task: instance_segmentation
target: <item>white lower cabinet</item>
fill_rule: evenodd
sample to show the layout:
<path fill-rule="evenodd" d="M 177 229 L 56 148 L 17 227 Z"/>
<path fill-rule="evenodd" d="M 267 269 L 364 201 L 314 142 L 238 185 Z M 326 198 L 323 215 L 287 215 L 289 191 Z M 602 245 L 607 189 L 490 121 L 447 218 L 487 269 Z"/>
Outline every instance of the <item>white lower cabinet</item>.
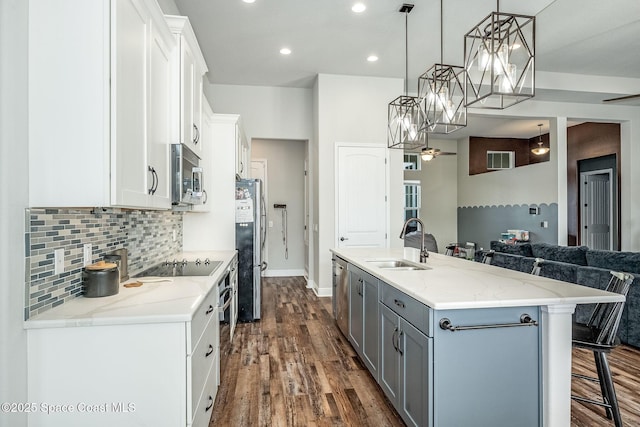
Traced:
<path fill-rule="evenodd" d="M 148 323 L 28 329 L 28 401 L 36 403 L 36 410 L 29 412 L 29 425 L 40 426 L 207 426 L 218 388 L 219 330 L 217 286 L 214 286 L 189 322 Z"/>
<path fill-rule="evenodd" d="M 419 427 L 448 426 L 540 426 L 542 418 L 541 353 L 540 308 L 535 306 L 479 308 L 435 310 L 393 286 L 349 263 L 349 342 L 407 425 Z M 536 322 L 523 321 L 528 318 Z"/>

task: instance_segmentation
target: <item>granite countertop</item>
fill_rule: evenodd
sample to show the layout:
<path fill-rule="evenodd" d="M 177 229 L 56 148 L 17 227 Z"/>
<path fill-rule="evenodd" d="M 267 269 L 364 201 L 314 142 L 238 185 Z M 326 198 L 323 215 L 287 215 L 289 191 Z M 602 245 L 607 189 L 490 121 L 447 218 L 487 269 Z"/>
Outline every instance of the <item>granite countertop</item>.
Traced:
<path fill-rule="evenodd" d="M 130 279 L 120 284 L 118 295 L 96 298 L 79 297 L 31 318 L 24 322 L 24 329 L 131 324 L 146 323 L 184 322 L 191 320 L 194 313 L 211 290 L 225 274 L 228 266 L 235 256 L 236 251 L 212 251 L 210 252 L 186 252 L 176 255 L 176 259 L 186 259 L 190 261 L 200 258 L 222 261 L 221 265 L 209 276 L 171 277 L 171 282 L 165 281 L 153 283 L 145 283 L 139 287 L 125 288 L 124 284 L 139 281 L 139 277 Z"/>
<path fill-rule="evenodd" d="M 419 250 L 412 248 L 337 248 L 330 251 L 383 281 L 420 301 L 430 307 L 437 310 L 481 308 L 552 305 L 624 301 L 623 296 L 592 288 L 542 277 L 458 258 L 430 252 L 426 265 L 429 269 L 423 270 L 396 270 L 377 267 L 369 261 L 402 259 L 418 265 L 425 265 L 419 263 Z"/>

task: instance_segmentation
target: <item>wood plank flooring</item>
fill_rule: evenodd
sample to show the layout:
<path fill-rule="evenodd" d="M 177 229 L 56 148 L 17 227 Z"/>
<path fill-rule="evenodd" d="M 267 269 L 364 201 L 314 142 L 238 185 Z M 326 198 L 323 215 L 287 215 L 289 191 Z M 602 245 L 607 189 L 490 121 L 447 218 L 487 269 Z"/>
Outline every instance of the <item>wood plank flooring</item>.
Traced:
<path fill-rule="evenodd" d="M 377 426 L 404 426 L 404 424 L 335 324 L 332 315 L 330 298 L 317 298 L 301 277 L 284 278 L 263 278 L 262 299 L 262 318 L 259 322 L 238 324 L 227 367 L 221 374 L 221 383 L 209 426 Z M 609 356 L 625 426 L 640 426 L 640 350 L 621 345 Z M 573 401 L 571 425 L 576 427 L 613 426 L 613 422 L 605 419 L 603 408 Z M 591 353 L 574 349 L 573 358 L 574 371 L 591 375 L 595 370 Z M 595 397 L 599 391 L 598 385 L 573 379 L 573 393 Z"/>

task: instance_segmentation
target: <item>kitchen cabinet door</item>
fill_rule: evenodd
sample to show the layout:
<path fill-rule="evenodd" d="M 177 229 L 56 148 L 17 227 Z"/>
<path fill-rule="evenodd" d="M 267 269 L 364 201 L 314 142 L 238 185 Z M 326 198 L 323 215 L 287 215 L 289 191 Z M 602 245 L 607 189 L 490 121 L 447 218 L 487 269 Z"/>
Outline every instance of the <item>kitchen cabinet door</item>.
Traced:
<path fill-rule="evenodd" d="M 432 382 L 432 367 L 431 356 L 433 352 L 433 338 L 429 338 L 404 319 L 399 318 L 399 331 L 397 339 L 400 358 L 400 390 L 397 408 L 401 416 L 409 426 L 430 426 L 430 413 L 432 413 L 432 399 L 430 386 Z"/>
<path fill-rule="evenodd" d="M 407 425 L 412 426 L 431 426 L 432 401 L 431 397 L 433 340 L 425 335 L 385 305 L 380 302 L 380 371 L 379 384 Z"/>
<path fill-rule="evenodd" d="M 200 164 L 204 168 L 203 177 L 203 190 L 204 196 L 202 200 L 202 204 L 194 205 L 191 212 L 198 212 L 203 213 L 211 211 L 214 201 L 211 197 L 215 197 L 215 192 L 211 190 L 215 187 L 214 174 L 215 166 L 213 156 L 220 154 L 214 152 L 213 127 L 213 113 L 206 99 L 203 99 L 202 122 L 199 145 L 201 150 L 199 154 L 201 159 Z"/>
<path fill-rule="evenodd" d="M 363 296 L 364 280 L 360 274 L 356 271 L 349 271 L 349 308 L 349 340 L 358 354 L 358 355 L 362 357 L 363 332 Z"/>
<path fill-rule="evenodd" d="M 148 115 L 149 119 L 147 147 L 147 177 L 151 174 L 151 187 L 150 201 L 150 207 L 169 209 L 171 205 L 170 143 L 171 119 L 170 99 L 172 84 L 172 76 L 171 72 L 173 51 L 175 45 L 168 31 L 160 31 L 157 25 L 151 25 L 151 32 L 150 60 L 149 109 Z"/>
<path fill-rule="evenodd" d="M 399 316 L 382 303 L 379 303 L 380 315 L 380 369 L 379 384 L 384 392 L 391 402 L 395 404 L 398 400 L 400 383 L 400 370 L 399 355 L 397 351 L 396 337 L 398 332 Z"/>
<path fill-rule="evenodd" d="M 379 341 L 380 337 L 379 324 L 379 303 L 378 290 L 379 284 L 376 278 L 365 273 L 363 277 L 363 332 L 362 357 L 365 364 L 374 378 L 378 381 L 379 373 Z"/>
<path fill-rule="evenodd" d="M 146 113 L 148 43 L 147 41 L 150 29 L 150 16 L 141 3 L 135 0 L 127 0 L 112 3 L 112 13 L 114 25 L 112 33 L 112 76 L 111 80 L 112 94 L 112 119 L 111 126 L 114 143 L 112 147 L 112 169 L 113 175 L 112 204 L 126 206 L 146 206 L 152 180 L 147 168 L 146 147 L 146 128 L 148 123 Z"/>
<path fill-rule="evenodd" d="M 174 72 L 177 77 L 177 82 L 174 86 L 172 108 L 172 139 L 176 142 L 184 143 L 200 157 L 202 151 L 201 136 L 202 130 L 203 76 L 208 70 L 207 66 L 192 28 L 187 17 L 166 15 L 165 17 L 179 47 L 174 58 Z"/>
<path fill-rule="evenodd" d="M 240 123 L 236 123 L 236 174 L 243 178 L 250 178 L 250 146 L 245 135 Z"/>
<path fill-rule="evenodd" d="M 115 28 L 112 33 L 114 48 L 112 66 L 112 132 L 116 137 L 112 145 L 112 205 L 130 207 L 170 209 L 169 137 L 171 73 L 171 59 L 175 44 L 167 27 L 154 24 L 151 12 L 142 0 L 127 0 L 112 3 Z"/>

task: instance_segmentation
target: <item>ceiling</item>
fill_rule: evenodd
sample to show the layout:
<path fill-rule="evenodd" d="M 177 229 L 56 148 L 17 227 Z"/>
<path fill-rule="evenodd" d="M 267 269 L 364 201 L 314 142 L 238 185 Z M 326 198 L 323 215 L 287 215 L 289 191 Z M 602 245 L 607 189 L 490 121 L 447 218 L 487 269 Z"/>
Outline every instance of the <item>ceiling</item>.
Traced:
<path fill-rule="evenodd" d="M 318 73 L 401 78 L 405 76 L 405 14 L 398 12 L 403 0 L 256 0 L 252 5 L 239 0 L 174 0 L 180 13 L 189 17 L 209 68 L 208 80 L 215 84 L 297 87 L 311 87 Z M 640 79 L 640 0 L 502 0 L 499 5 L 502 12 L 536 16 L 536 71 Z M 416 5 L 408 17 L 408 76 L 409 92 L 416 92 L 418 75 L 440 60 L 440 0 L 408 0 Z M 495 0 L 443 0 L 443 63 L 462 65 L 464 58 L 464 34 L 498 8 Z M 630 95 L 622 90 L 609 94 L 577 93 L 537 90 L 535 98 L 549 101 L 572 100 L 579 102 L 599 102 L 608 97 Z M 351 11 L 351 6 L 357 1 L 364 3 L 368 8 L 359 15 Z M 293 50 L 289 56 L 280 55 L 279 50 L 285 46 Z M 365 59 L 372 53 L 380 59 L 372 64 Z M 537 127 L 534 123 L 527 137 L 537 134 Z M 625 105 L 640 105 L 638 98 Z"/>

